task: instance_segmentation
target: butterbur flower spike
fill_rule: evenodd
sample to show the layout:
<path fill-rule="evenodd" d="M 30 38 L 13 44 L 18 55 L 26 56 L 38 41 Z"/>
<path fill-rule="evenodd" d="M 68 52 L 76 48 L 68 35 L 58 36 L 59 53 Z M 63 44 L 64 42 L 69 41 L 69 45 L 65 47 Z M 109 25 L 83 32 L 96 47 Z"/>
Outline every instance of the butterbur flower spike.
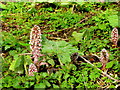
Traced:
<path fill-rule="evenodd" d="M 35 65 L 38 61 L 38 58 L 44 55 L 40 53 L 41 48 L 42 50 L 41 45 L 42 47 L 41 42 L 42 42 L 41 35 L 41 31 L 39 26 L 35 25 L 34 26 L 31 31 L 30 36 L 30 45 L 31 43 L 30 48 L 32 51 L 32 53 L 33 57 L 32 58 L 34 59 L 34 63 Z"/>
<path fill-rule="evenodd" d="M 118 35 L 118 29 L 116 28 L 115 27 L 112 31 L 111 36 L 111 40 L 114 45 L 117 46 L 118 38 L 119 38 Z"/>
<path fill-rule="evenodd" d="M 29 65 L 29 69 L 28 73 L 29 71 L 29 76 L 34 76 L 34 73 L 32 72 L 38 72 L 37 69 L 37 67 L 33 64 L 32 63 Z"/>
<path fill-rule="evenodd" d="M 105 70 L 105 67 L 108 62 L 109 58 L 109 55 L 106 49 L 102 49 L 100 57 L 100 60 L 102 64 L 102 70 Z"/>

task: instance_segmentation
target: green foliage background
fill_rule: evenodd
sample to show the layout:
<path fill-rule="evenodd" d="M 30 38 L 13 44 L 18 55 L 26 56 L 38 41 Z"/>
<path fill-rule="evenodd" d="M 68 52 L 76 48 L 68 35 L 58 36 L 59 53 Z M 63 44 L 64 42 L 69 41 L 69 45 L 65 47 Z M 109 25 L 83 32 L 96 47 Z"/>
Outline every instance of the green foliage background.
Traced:
<path fill-rule="evenodd" d="M 120 45 L 116 48 L 112 48 L 112 44 L 110 40 L 112 28 L 116 27 L 120 30 L 120 26 L 118 22 L 118 10 L 119 10 L 117 2 L 106 2 L 102 3 L 98 2 L 66 2 L 68 3 L 60 2 L 51 2 L 53 3 L 45 2 L 0 2 L 1 9 L 4 9 L 1 11 L 2 33 L 1 31 L 2 39 L 0 42 L 2 49 L 1 59 L 2 65 L 2 76 L 0 80 L 2 84 L 1 88 L 46 88 L 50 89 L 51 88 L 105 88 L 115 88 L 118 83 L 106 77 L 101 75 L 101 73 L 90 65 L 86 63 L 81 61 L 82 63 L 76 66 L 71 59 L 71 54 L 77 52 L 81 55 L 97 54 L 99 57 L 101 49 L 106 48 L 110 55 L 109 62 L 106 66 L 108 69 L 108 74 L 111 74 L 115 79 L 120 79 Z M 29 55 L 24 56 L 20 56 L 19 54 L 31 52 L 29 45 L 29 37 L 31 29 L 35 25 L 40 26 L 42 33 L 42 53 L 46 55 L 42 57 L 39 60 L 45 59 L 47 63 L 51 66 L 47 68 L 57 68 L 58 70 L 53 73 L 48 73 L 47 70 L 39 71 L 39 73 L 35 73 L 35 76 L 28 76 L 28 66 L 32 61 Z M 101 62 L 94 62 L 93 64 L 100 68 L 101 68 Z"/>

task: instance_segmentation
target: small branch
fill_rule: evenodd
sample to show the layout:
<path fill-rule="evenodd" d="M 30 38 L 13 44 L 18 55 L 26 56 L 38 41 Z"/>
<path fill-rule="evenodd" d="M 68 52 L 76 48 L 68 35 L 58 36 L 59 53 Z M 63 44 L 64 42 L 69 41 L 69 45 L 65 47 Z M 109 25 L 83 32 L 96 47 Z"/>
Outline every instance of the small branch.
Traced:
<path fill-rule="evenodd" d="M 32 53 L 24 53 L 22 54 L 18 54 L 21 55 L 32 55 Z"/>
<path fill-rule="evenodd" d="M 85 57 L 80 56 L 83 60 L 91 65 L 97 69 L 103 74 L 108 77 L 108 78 L 113 80 L 117 82 L 120 82 L 120 80 L 118 80 L 112 77 L 98 68 L 90 62 L 84 58 Z"/>

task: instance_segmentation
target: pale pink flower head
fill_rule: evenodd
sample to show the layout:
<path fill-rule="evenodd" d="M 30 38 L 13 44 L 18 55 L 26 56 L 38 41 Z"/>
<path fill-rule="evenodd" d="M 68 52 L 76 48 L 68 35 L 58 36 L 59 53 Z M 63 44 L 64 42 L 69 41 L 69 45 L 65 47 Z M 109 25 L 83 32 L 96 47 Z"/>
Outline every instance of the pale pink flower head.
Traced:
<path fill-rule="evenodd" d="M 29 71 L 29 76 L 34 76 L 34 73 L 32 72 L 38 72 L 37 69 L 37 67 L 33 64 L 32 63 L 29 65 L 29 69 L 28 73 Z"/>
<path fill-rule="evenodd" d="M 35 25 L 34 26 L 31 30 L 30 37 L 30 45 L 31 43 L 30 48 L 32 51 L 32 53 L 33 57 L 32 58 L 34 59 L 34 63 L 35 65 L 38 61 L 38 58 L 42 56 L 43 56 L 40 51 L 42 49 L 41 46 L 42 46 L 41 43 L 42 42 L 41 35 L 41 31 L 39 26 Z"/>
<path fill-rule="evenodd" d="M 102 49 L 101 53 L 100 54 L 100 60 L 102 64 L 103 69 L 105 69 L 106 64 L 107 64 L 109 59 L 109 55 L 106 49 Z"/>
<path fill-rule="evenodd" d="M 114 45 L 117 46 L 118 38 L 119 38 L 118 35 L 118 29 L 116 28 L 115 27 L 112 31 L 111 36 L 111 40 Z"/>

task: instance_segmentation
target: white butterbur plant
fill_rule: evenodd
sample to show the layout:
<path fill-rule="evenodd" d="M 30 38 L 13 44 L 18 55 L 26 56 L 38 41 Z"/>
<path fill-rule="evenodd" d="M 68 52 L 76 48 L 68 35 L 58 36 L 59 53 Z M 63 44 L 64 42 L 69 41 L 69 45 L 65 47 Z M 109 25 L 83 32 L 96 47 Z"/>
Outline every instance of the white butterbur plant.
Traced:
<path fill-rule="evenodd" d="M 34 76 L 34 72 L 38 72 L 37 68 L 32 62 L 29 66 L 29 76 Z"/>
<path fill-rule="evenodd" d="M 41 52 L 40 52 L 42 48 L 41 45 L 42 47 L 41 42 L 42 42 L 41 35 L 41 31 L 39 26 L 35 25 L 34 26 L 31 30 L 30 36 L 30 40 L 29 45 L 30 43 L 30 48 L 32 51 L 31 55 L 32 53 L 32 58 L 34 61 L 33 60 L 34 64 L 33 63 L 29 65 L 29 69 L 28 73 L 29 71 L 29 76 L 34 76 L 34 73 L 32 72 L 38 72 L 37 68 L 38 68 L 42 65 L 49 65 L 45 62 L 42 62 L 45 60 L 39 61 L 38 58 L 45 55 L 41 54 Z"/>
<path fill-rule="evenodd" d="M 32 58 L 34 59 L 34 63 L 35 65 L 38 61 L 38 58 L 44 55 L 40 53 L 41 48 L 42 50 L 41 45 L 42 47 L 41 42 L 42 42 L 41 35 L 41 31 L 39 27 L 40 26 L 35 25 L 34 26 L 31 31 L 30 36 L 30 45 L 31 43 L 30 48 L 32 51 L 32 56 L 33 54 Z"/>
<path fill-rule="evenodd" d="M 111 40 L 114 45 L 117 46 L 118 38 L 119 40 L 118 33 L 118 29 L 116 28 L 114 28 L 111 33 Z"/>
<path fill-rule="evenodd" d="M 109 58 L 109 55 L 106 49 L 102 49 L 101 53 L 100 54 L 100 60 L 102 64 L 102 70 L 105 70 L 105 67 L 108 62 Z"/>

